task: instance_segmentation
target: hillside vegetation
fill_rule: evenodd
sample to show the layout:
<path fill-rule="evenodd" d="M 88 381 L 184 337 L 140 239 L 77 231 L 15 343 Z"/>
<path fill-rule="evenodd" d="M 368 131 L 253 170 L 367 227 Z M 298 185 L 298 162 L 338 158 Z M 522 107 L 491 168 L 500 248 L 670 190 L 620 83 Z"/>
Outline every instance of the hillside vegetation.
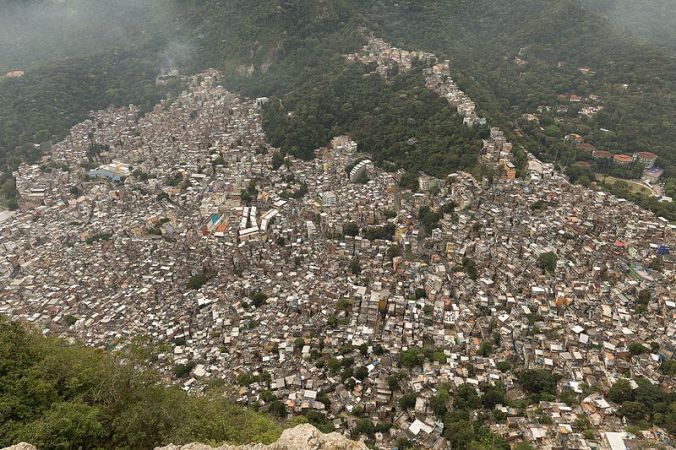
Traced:
<path fill-rule="evenodd" d="M 274 442 L 282 431 L 278 424 L 262 414 L 240 408 L 216 397 L 191 397 L 177 388 L 164 386 L 156 374 L 129 354 L 126 359 L 98 350 L 68 344 L 62 340 L 44 337 L 0 318 L 0 447 L 12 445 L 21 441 L 30 442 L 40 449 L 107 448 L 148 449 L 162 444 L 194 442 L 222 443 Z"/>
<path fill-rule="evenodd" d="M 571 110 L 567 122 L 595 146 L 615 152 L 651 151 L 659 155 L 669 177 L 676 174 L 676 126 L 674 120 L 676 109 L 676 59 L 656 49 L 635 42 L 627 30 L 613 26 L 609 21 L 571 0 L 547 2 L 528 0 L 497 2 L 493 0 L 466 1 L 456 0 L 444 0 L 436 2 L 362 2 L 371 28 L 396 44 L 410 48 L 423 48 L 452 59 L 459 83 L 480 106 L 515 123 L 523 113 L 534 113 L 537 106 L 555 106 L 558 94 L 597 95 L 604 99 L 604 109 L 591 120 L 579 121 L 575 110 Z M 538 138 L 529 149 L 546 158 L 557 159 L 565 164 L 576 159 L 572 150 Z M 584 66 L 591 68 L 595 74 L 588 76 L 577 70 Z M 514 63 L 517 55 L 526 63 L 522 65 Z M 626 92 L 618 86 L 622 84 L 630 85 Z M 532 132 L 533 137 L 540 138 L 542 133 Z M 611 131 L 602 133 L 601 127 Z"/>

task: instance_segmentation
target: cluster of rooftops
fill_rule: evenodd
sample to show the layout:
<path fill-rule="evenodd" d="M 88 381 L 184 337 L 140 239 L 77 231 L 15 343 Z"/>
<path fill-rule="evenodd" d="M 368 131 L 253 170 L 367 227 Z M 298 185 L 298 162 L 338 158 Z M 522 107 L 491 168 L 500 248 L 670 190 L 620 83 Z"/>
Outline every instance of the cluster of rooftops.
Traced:
<path fill-rule="evenodd" d="M 374 166 L 349 136 L 337 136 L 309 162 L 286 156 L 282 165 L 275 164 L 276 149 L 267 144 L 261 117 L 262 102 L 240 98 L 218 85 L 220 74 L 213 70 L 186 79 L 187 89 L 175 99 L 163 101 L 142 118 L 135 106 L 94 112 L 36 166 L 22 165 L 16 173 L 21 211 L 0 221 L 0 314 L 32 323 L 46 332 L 74 338 L 96 347 L 122 350 L 141 335 L 151 344 L 156 367 L 188 391 L 199 395 L 213 378 L 225 380 L 240 403 L 264 406 L 281 402 L 287 415 L 319 411 L 339 430 L 355 429 L 358 416 L 391 423 L 390 430 L 377 433 L 377 445 L 386 448 L 402 436 L 427 447 L 446 448 L 441 417 L 436 416 L 431 400 L 442 387 L 501 385 L 515 398 L 525 396 L 515 374 L 517 369 L 543 369 L 562 375 L 557 388 L 581 392 L 582 384 L 599 388 L 575 406 L 545 401 L 522 410 L 495 404 L 507 420 L 490 428 L 512 442 L 528 440 L 538 447 L 600 448 L 631 437 L 604 394 L 617 379 L 642 377 L 666 389 L 673 389 L 673 380 L 657 371 L 663 360 L 673 358 L 676 309 L 674 298 L 674 226 L 631 203 L 572 184 L 550 166 L 531 157 L 525 178 L 504 177 L 489 182 L 460 171 L 438 179 L 421 173 L 417 191 L 399 188 L 402 171 L 389 173 Z M 485 144 L 483 157 L 500 165 L 509 162 L 509 146 L 497 128 Z M 579 416 L 588 418 L 597 429 L 590 438 L 574 432 L 571 425 Z M 668 441 L 664 431 L 655 427 L 639 437 Z M 405 393 L 416 393 L 415 406 L 405 408 L 397 401 Z M 627 349 L 636 342 L 652 350 L 635 356 Z M 408 365 L 405 358 L 418 351 L 428 356 Z M 545 255 L 554 255 L 553 267 L 542 268 Z M 515 370 L 499 370 L 506 360 Z"/>

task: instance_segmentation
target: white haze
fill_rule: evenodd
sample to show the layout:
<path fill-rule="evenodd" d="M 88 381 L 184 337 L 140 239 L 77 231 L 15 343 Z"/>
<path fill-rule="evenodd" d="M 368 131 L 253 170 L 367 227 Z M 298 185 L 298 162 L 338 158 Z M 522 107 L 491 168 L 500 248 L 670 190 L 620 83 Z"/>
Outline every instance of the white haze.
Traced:
<path fill-rule="evenodd" d="M 147 42 L 151 38 L 169 41 L 175 26 L 175 20 L 169 5 L 173 2 L 160 0 L 38 0 L 34 1 L 0 0 L 0 70 L 27 69 L 35 64 L 96 53 L 114 48 L 132 48 L 140 42 Z"/>

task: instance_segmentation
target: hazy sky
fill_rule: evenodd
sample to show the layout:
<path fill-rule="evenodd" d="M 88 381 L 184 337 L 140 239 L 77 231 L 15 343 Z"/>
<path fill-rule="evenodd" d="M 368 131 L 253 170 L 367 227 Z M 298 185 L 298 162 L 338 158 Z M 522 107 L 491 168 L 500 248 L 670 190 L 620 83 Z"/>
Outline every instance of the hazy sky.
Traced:
<path fill-rule="evenodd" d="M 7 0 L 0 0 L 0 70 L 8 70 L 12 68 L 22 69 L 36 62 L 96 52 L 112 47 L 133 45 L 137 37 L 160 31 L 171 32 L 173 18 L 168 6 L 172 2 L 160 0 L 37 0 L 33 1 Z"/>

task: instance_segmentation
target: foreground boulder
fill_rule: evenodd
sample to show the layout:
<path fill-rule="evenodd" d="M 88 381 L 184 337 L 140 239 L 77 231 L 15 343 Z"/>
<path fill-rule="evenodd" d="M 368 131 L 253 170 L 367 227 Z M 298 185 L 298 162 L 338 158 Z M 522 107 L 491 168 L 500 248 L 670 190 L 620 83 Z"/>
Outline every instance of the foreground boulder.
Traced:
<path fill-rule="evenodd" d="M 226 445 L 216 448 L 201 444 L 194 443 L 181 446 L 169 445 L 155 450 L 365 450 L 368 448 L 361 442 L 355 442 L 336 432 L 328 434 L 321 433 L 318 429 L 311 425 L 307 424 L 303 424 L 290 429 L 285 430 L 276 442 L 268 445 L 262 444 L 252 444 L 239 446 L 233 445 Z"/>

